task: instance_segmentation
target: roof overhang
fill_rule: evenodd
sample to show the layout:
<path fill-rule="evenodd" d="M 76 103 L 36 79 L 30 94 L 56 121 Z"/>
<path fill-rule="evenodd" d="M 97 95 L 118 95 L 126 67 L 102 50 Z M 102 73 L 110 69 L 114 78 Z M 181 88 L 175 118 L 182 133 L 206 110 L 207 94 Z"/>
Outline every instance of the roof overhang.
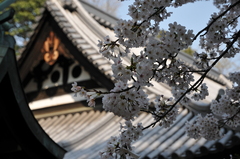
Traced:
<path fill-rule="evenodd" d="M 0 134 L 1 142 L 1 147 L 0 151 L 1 155 L 1 158 L 13 158 L 36 159 L 50 158 L 53 159 L 59 159 L 63 158 L 66 151 L 61 147 L 54 142 L 45 132 L 38 123 L 34 117 L 32 112 L 29 108 L 22 88 L 18 71 L 16 63 L 15 52 L 14 50 L 8 47 L 4 46 L 0 46 L 0 102 L 1 100 L 0 114 L 1 130 Z"/>

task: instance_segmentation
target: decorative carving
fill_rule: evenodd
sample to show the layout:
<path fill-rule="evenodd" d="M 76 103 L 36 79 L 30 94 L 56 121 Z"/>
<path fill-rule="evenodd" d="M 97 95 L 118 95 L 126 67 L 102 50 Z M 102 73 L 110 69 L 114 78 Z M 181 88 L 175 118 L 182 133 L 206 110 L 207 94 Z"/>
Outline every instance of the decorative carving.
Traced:
<path fill-rule="evenodd" d="M 44 60 L 47 64 L 52 65 L 56 62 L 59 56 L 58 48 L 60 41 L 55 35 L 53 31 L 52 30 L 49 34 L 49 36 L 44 43 L 42 51 L 44 54 L 43 59 L 44 57 Z"/>

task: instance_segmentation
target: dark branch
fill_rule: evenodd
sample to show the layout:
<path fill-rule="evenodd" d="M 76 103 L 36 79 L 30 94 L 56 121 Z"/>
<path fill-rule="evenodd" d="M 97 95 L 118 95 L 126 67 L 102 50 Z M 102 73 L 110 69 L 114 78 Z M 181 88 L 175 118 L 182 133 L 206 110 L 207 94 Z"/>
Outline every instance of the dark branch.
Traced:
<path fill-rule="evenodd" d="M 179 103 L 183 97 L 185 97 L 186 94 L 190 92 L 194 89 L 195 89 L 197 85 L 203 81 L 207 74 L 218 62 L 221 58 L 223 58 L 224 55 L 228 53 L 229 50 L 237 40 L 240 36 L 240 30 L 233 36 L 234 38 L 230 44 L 229 42 L 229 44 L 225 51 L 216 59 L 206 71 L 192 86 L 177 100 L 175 102 L 170 108 L 170 109 L 167 110 L 159 119 L 147 126 L 142 129 L 144 130 L 150 127 L 155 125 L 161 120 Z"/>
<path fill-rule="evenodd" d="M 237 1 L 237 2 L 229 6 L 229 8 L 227 9 L 222 13 L 211 21 L 211 23 L 209 24 L 203 29 L 197 33 L 195 37 L 194 37 L 192 41 L 196 40 L 199 35 L 203 32 L 206 31 L 207 34 L 208 30 L 214 22 L 216 22 L 219 18 L 223 16 L 231 9 L 237 5 L 240 4 L 240 1 Z"/>

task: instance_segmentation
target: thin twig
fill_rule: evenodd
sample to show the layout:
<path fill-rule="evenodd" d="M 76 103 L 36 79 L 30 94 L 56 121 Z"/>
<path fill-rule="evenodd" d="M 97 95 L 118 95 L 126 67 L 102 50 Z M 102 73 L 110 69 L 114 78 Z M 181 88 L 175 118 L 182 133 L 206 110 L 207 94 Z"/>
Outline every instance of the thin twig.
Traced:
<path fill-rule="evenodd" d="M 128 87 L 125 89 L 123 89 L 119 91 L 114 91 L 104 92 L 96 90 L 93 91 L 100 94 L 107 94 L 116 93 L 120 93 L 125 92 L 134 88 L 136 87 L 134 86 L 130 86 L 132 87 Z"/>
<path fill-rule="evenodd" d="M 196 40 L 199 35 L 204 31 L 206 30 L 207 33 L 208 31 L 208 30 L 214 22 L 215 22 L 221 17 L 227 13 L 227 12 L 238 4 L 240 3 L 240 1 L 237 1 L 237 2 L 229 6 L 229 8 L 227 9 L 222 13 L 211 21 L 211 23 L 209 24 L 203 29 L 196 34 L 192 41 Z"/>

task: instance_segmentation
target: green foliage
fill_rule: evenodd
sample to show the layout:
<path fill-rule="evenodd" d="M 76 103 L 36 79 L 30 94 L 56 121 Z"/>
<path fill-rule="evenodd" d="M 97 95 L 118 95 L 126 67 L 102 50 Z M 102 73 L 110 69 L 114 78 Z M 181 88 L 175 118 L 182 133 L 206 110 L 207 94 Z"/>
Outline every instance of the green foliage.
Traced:
<path fill-rule="evenodd" d="M 194 55 L 192 54 L 196 51 L 194 50 L 190 47 L 189 47 L 186 49 L 181 51 L 183 52 L 192 56 Z"/>
<path fill-rule="evenodd" d="M 17 0 L 15 3 L 11 4 L 10 8 L 11 7 L 15 9 L 15 14 L 13 20 L 9 22 L 13 25 L 13 26 L 11 30 L 10 29 L 10 34 L 19 38 L 22 38 L 24 41 L 25 42 L 28 37 L 28 32 L 32 31 L 32 24 L 36 23 L 36 17 L 40 15 L 41 8 L 43 8 L 45 1 L 46 0 L 27 0 L 29 1 L 23 0 Z"/>

